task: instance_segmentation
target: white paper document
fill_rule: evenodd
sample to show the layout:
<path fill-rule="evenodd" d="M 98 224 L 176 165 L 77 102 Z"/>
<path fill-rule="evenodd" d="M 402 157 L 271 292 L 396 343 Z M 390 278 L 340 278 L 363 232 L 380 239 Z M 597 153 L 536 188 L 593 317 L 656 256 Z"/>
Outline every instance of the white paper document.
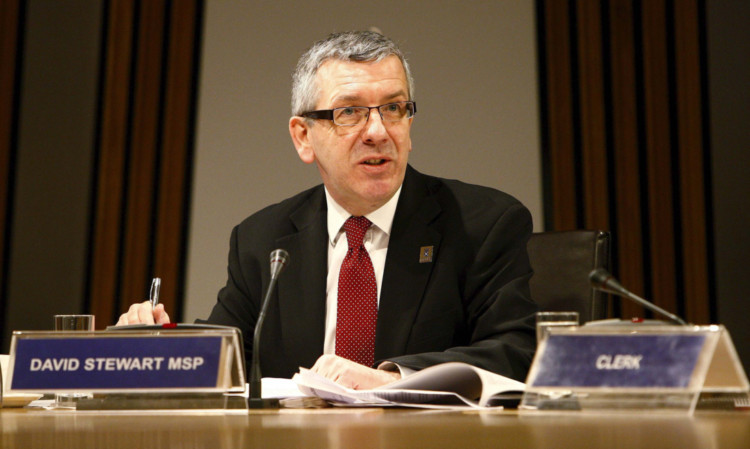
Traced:
<path fill-rule="evenodd" d="M 484 408 L 501 406 L 503 399 L 518 398 L 525 388 L 525 384 L 503 376 L 464 363 L 450 362 L 427 368 L 405 378 L 372 390 L 355 390 L 344 387 L 324 377 L 303 368 L 293 378 L 302 393 L 312 396 L 316 396 L 338 405 L 359 406 L 402 406 L 428 408 Z"/>

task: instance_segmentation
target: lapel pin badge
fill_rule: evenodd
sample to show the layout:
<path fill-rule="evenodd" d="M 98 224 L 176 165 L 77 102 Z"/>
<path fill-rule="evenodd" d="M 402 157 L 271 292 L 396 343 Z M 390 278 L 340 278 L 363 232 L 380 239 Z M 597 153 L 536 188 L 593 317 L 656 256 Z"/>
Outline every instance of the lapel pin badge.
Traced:
<path fill-rule="evenodd" d="M 434 246 L 424 246 L 420 248 L 419 264 L 420 263 L 429 263 L 433 261 Z"/>

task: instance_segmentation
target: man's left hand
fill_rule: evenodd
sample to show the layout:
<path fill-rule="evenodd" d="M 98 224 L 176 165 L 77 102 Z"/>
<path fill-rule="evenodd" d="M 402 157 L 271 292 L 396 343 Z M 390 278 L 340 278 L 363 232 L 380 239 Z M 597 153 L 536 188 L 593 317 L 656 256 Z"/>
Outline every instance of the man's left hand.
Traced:
<path fill-rule="evenodd" d="M 345 387 L 353 389 L 372 389 L 402 378 L 399 372 L 374 369 L 335 355 L 324 355 L 319 358 L 310 370 L 332 380 L 340 384 Z"/>

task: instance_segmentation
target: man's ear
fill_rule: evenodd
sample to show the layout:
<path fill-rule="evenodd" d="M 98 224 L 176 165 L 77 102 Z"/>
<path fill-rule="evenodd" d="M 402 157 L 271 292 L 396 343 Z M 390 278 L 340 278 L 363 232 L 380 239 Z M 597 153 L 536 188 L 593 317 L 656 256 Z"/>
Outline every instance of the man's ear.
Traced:
<path fill-rule="evenodd" d="M 311 124 L 307 122 L 304 118 L 298 116 L 290 117 L 289 126 L 289 130 L 291 138 L 301 160 L 308 164 L 315 162 L 315 156 L 311 140 L 310 131 Z"/>

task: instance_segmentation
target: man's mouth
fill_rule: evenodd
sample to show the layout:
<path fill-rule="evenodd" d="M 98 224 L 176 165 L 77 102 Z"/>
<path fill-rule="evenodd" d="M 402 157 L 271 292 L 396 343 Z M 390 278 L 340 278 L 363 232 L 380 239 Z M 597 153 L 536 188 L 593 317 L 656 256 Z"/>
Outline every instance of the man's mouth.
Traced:
<path fill-rule="evenodd" d="M 363 164 L 368 165 L 375 166 L 384 164 L 387 161 L 384 159 L 368 159 L 363 161 Z"/>

